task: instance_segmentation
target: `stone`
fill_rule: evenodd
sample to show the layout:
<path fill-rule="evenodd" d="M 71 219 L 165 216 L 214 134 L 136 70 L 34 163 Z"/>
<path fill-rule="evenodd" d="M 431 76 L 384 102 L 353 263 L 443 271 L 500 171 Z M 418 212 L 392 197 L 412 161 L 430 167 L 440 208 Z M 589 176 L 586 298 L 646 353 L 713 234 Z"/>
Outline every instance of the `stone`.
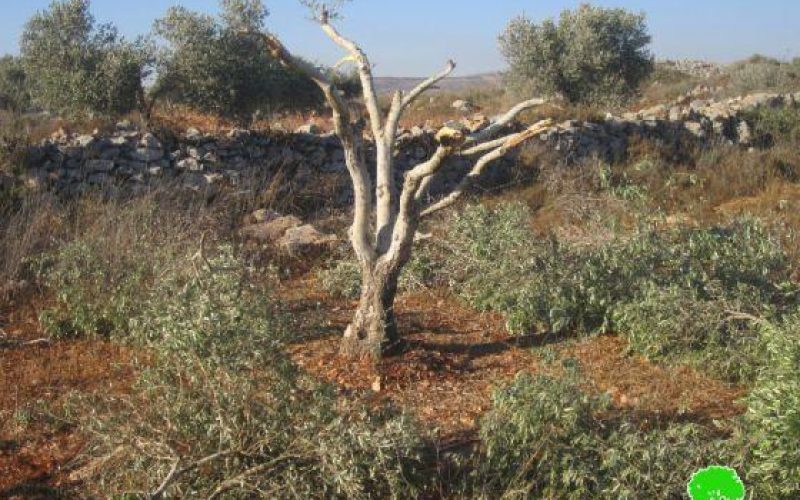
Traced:
<path fill-rule="evenodd" d="M 85 148 L 89 146 L 95 142 L 96 138 L 92 135 L 80 135 L 75 139 L 75 143 L 79 146 Z"/>
<path fill-rule="evenodd" d="M 113 160 L 104 160 L 91 160 L 87 161 L 85 165 L 88 170 L 98 172 L 111 172 L 114 168 L 115 164 Z"/>
<path fill-rule="evenodd" d="M 128 131 L 135 130 L 135 127 L 130 120 L 123 120 L 121 121 L 116 123 L 116 129 L 122 131 Z"/>
<path fill-rule="evenodd" d="M 736 128 L 738 143 L 743 146 L 750 146 L 752 143 L 752 134 L 749 124 L 744 120 L 740 120 L 740 121 Z"/>
<path fill-rule="evenodd" d="M 164 151 L 161 149 L 155 149 L 143 148 L 141 147 L 130 153 L 133 160 L 148 162 L 152 162 L 160 160 L 164 157 Z"/>
<path fill-rule="evenodd" d="M 190 140 L 197 140 L 202 138 L 202 134 L 201 133 L 197 128 L 191 127 L 187 129 L 185 133 L 185 137 Z"/>
<path fill-rule="evenodd" d="M 147 149 L 156 150 L 161 150 L 162 146 L 161 142 L 151 133 L 145 133 L 142 137 L 140 141 L 140 146 Z"/>
<path fill-rule="evenodd" d="M 179 169 L 191 171 L 203 171 L 203 166 L 198 159 L 192 157 L 190 158 L 186 158 L 177 162 L 175 166 Z"/>
<path fill-rule="evenodd" d="M 759 93 L 746 96 L 742 99 L 742 105 L 746 108 L 756 108 L 764 106 L 769 107 L 777 107 L 783 104 L 783 97 L 777 94 Z"/>
<path fill-rule="evenodd" d="M 657 105 L 650 108 L 645 109 L 640 111 L 639 114 L 643 119 L 667 119 L 669 112 L 668 108 L 664 105 Z"/>
<path fill-rule="evenodd" d="M 460 112 L 465 113 L 470 113 L 475 110 L 475 106 L 470 102 L 466 100 L 460 99 L 453 102 L 451 106 Z"/>
<path fill-rule="evenodd" d="M 301 134 L 316 135 L 321 133 L 320 127 L 313 123 L 308 123 L 297 128 L 295 131 L 296 134 Z"/>
<path fill-rule="evenodd" d="M 335 243 L 338 239 L 335 235 L 321 233 L 310 224 L 288 228 L 282 237 L 277 241 L 277 245 L 283 250 L 292 255 L 304 252 L 310 249 Z"/>
<path fill-rule="evenodd" d="M 414 126 L 410 129 L 410 133 L 413 138 L 418 138 L 422 137 L 426 134 L 425 133 L 424 129 L 418 126 Z"/>
<path fill-rule="evenodd" d="M 238 140 L 242 140 L 249 137 L 251 134 L 249 130 L 240 129 L 234 128 L 227 133 L 227 137 L 231 139 Z"/>
<path fill-rule="evenodd" d="M 121 153 L 120 148 L 116 147 L 105 147 L 100 153 L 99 158 L 103 160 L 113 160 L 119 157 Z"/>
<path fill-rule="evenodd" d="M 248 220 L 253 221 L 250 223 L 262 223 L 271 221 L 281 217 L 281 214 L 273 210 L 267 209 L 258 209 L 251 213 L 247 218 Z"/>
<path fill-rule="evenodd" d="M 702 123 L 694 121 L 688 121 L 683 123 L 686 130 L 696 137 L 701 138 L 706 138 L 706 132 L 705 128 Z"/>
<path fill-rule="evenodd" d="M 84 154 L 84 148 L 77 146 L 67 146 L 59 148 L 59 149 L 63 155 L 69 159 L 74 159 L 79 160 L 83 158 Z"/>
<path fill-rule="evenodd" d="M 26 188 L 34 190 L 38 190 L 43 188 L 47 184 L 48 178 L 48 174 L 45 170 L 41 169 L 30 169 L 27 173 L 22 176 L 22 181 Z"/>
<path fill-rule="evenodd" d="M 87 178 L 87 183 L 93 185 L 105 184 L 109 182 L 111 178 L 108 173 L 100 172 L 90 174 Z"/>
<path fill-rule="evenodd" d="M 457 128 L 446 126 L 440 129 L 436 135 L 436 140 L 444 146 L 457 145 L 463 142 L 465 138 L 465 135 L 461 128 Z"/>
<path fill-rule="evenodd" d="M 709 103 L 709 101 L 700 99 L 696 100 L 694 100 L 690 102 L 689 106 L 692 111 L 699 112 L 706 107 Z"/>
<path fill-rule="evenodd" d="M 292 215 L 287 216 L 282 216 L 266 220 L 263 222 L 253 224 L 246 226 L 240 230 L 240 234 L 245 238 L 257 241 L 263 243 L 273 243 L 279 240 L 290 229 L 302 226 L 302 220 Z"/>
<path fill-rule="evenodd" d="M 221 183 L 224 181 L 224 177 L 222 174 L 218 173 L 209 173 L 204 175 L 205 180 L 208 185 L 213 185 Z"/>
<path fill-rule="evenodd" d="M 109 143 L 115 146 L 124 146 L 128 144 L 129 140 L 126 136 L 114 136 L 109 139 Z"/>

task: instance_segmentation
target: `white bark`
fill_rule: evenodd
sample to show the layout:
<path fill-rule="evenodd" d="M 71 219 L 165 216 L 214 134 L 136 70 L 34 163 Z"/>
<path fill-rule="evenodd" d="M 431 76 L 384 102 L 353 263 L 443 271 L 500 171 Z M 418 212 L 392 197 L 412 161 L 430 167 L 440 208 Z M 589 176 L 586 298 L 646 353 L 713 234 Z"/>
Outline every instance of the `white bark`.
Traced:
<path fill-rule="evenodd" d="M 430 159 L 417 165 L 405 174 L 402 190 L 398 193 L 394 180 L 393 149 L 396 143 L 398 126 L 404 111 L 417 99 L 454 70 L 456 63 L 449 61 L 443 70 L 427 79 L 405 95 L 399 91 L 394 94 L 390 108 L 385 118 L 381 113 L 370 62 L 360 46 L 339 33 L 330 23 L 324 11 L 319 19 L 322 30 L 336 44 L 346 51 L 345 57 L 336 66 L 351 61 L 357 68 L 363 91 L 363 97 L 376 150 L 375 205 L 373 209 L 371 180 L 364 160 L 361 134 L 340 95 L 326 76 L 295 58 L 274 36 L 261 34 L 273 56 L 284 65 L 304 72 L 320 87 L 333 111 L 334 128 L 343 145 L 347 167 L 353 182 L 355 202 L 351 240 L 362 267 L 362 293 L 361 302 L 352 322 L 346 331 L 343 346 L 351 354 L 379 354 L 385 344 L 394 342 L 394 318 L 392 309 L 399 273 L 409 258 L 420 218 L 452 205 L 471 185 L 490 163 L 553 124 L 546 119 L 523 131 L 500 138 L 495 137 L 523 112 L 545 102 L 541 99 L 532 99 L 520 103 L 492 121 L 487 128 L 472 134 L 453 133 L 444 139 Z M 471 157 L 480 154 L 474 166 L 452 193 L 425 209 L 422 201 L 433 178 L 451 156 Z M 370 234 L 370 226 L 374 216 L 375 234 Z"/>

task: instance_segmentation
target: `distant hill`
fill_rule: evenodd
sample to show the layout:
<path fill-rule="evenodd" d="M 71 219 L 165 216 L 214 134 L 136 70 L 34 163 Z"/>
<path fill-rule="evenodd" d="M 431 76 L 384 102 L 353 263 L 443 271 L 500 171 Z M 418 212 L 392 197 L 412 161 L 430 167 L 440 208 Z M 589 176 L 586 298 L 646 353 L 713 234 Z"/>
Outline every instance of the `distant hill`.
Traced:
<path fill-rule="evenodd" d="M 458 92 L 467 89 L 486 87 L 495 87 L 501 85 L 502 81 L 502 75 L 498 72 L 456 77 L 449 77 L 445 79 L 438 84 L 438 90 L 449 92 Z M 389 93 L 398 90 L 409 91 L 425 79 L 421 77 L 375 77 L 376 91 L 381 94 Z"/>

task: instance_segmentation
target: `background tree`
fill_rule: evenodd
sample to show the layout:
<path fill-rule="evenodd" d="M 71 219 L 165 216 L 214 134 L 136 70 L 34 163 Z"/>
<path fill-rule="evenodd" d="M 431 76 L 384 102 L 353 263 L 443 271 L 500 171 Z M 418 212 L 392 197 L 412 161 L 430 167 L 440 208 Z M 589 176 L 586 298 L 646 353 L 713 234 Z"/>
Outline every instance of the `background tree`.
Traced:
<path fill-rule="evenodd" d="M 41 108 L 64 115 L 115 116 L 136 109 L 144 78 L 151 60 L 151 52 L 144 40 L 129 42 L 119 35 L 115 27 L 109 24 L 97 25 L 89 10 L 89 0 L 64 0 L 51 3 L 48 9 L 37 13 L 26 23 L 21 41 L 21 54 L 32 98 Z"/>
<path fill-rule="evenodd" d="M 28 91 L 28 81 L 21 61 L 19 58 L 8 55 L 0 58 L 0 109 L 6 110 L 16 114 L 21 113 L 29 109 L 31 102 L 30 95 Z"/>
<path fill-rule="evenodd" d="M 191 11 L 181 6 L 170 8 L 164 17 L 156 21 L 153 32 L 167 43 L 158 56 L 158 78 L 151 93 L 155 96 L 164 95 L 174 102 L 187 104 L 202 111 L 218 114 L 245 122 L 257 111 L 268 113 L 284 109 L 298 110 L 316 107 L 324 101 L 319 89 L 304 75 L 295 71 L 288 71 L 274 60 L 265 49 L 263 41 L 246 35 L 248 31 L 262 32 L 268 12 L 260 0 L 221 0 L 221 13 L 219 18 Z"/>
<path fill-rule="evenodd" d="M 608 9 L 584 4 L 574 11 L 563 10 L 558 23 L 550 19 L 537 24 L 524 15 L 512 20 L 499 38 L 501 50 L 509 65 L 507 76 L 508 84 L 515 93 L 522 95 L 542 94 L 551 96 L 558 95 L 573 103 L 617 104 L 634 94 L 640 84 L 653 70 L 653 57 L 647 48 L 651 40 L 647 28 L 644 14 L 635 14 L 622 9 Z"/>
<path fill-rule="evenodd" d="M 443 127 L 437 135 L 438 146 L 431 158 L 406 171 L 402 190 L 394 184 L 394 155 L 399 121 L 405 109 L 421 95 L 453 71 L 455 65 L 451 60 L 442 72 L 426 80 L 407 94 L 397 90 L 386 115 L 380 108 L 374 84 L 371 63 L 360 47 L 340 34 L 331 23 L 327 10 L 322 7 L 318 20 L 323 31 L 346 52 L 346 60 L 352 63 L 358 71 L 369 125 L 365 131 L 365 121 L 352 115 L 341 93 L 326 75 L 293 56 L 274 35 L 261 34 L 274 58 L 289 67 L 303 71 L 319 86 L 332 110 L 334 128 L 343 145 L 346 163 L 354 188 L 354 212 L 350 238 L 361 268 L 361 298 L 353 319 L 344 334 L 342 351 L 351 355 L 371 354 L 377 356 L 394 346 L 399 341 L 393 310 L 399 274 L 410 258 L 415 234 L 420 220 L 454 203 L 489 164 L 529 138 L 537 135 L 551 125 L 550 121 L 539 122 L 529 129 L 496 138 L 520 112 L 545 102 L 539 98 L 522 102 L 481 130 L 473 133 L 459 128 Z M 456 156 L 474 159 L 474 167 L 452 192 L 440 200 L 428 204 L 427 188 L 448 158 Z M 374 183 L 366 162 L 364 133 L 371 134 L 374 141 L 376 160 Z"/>

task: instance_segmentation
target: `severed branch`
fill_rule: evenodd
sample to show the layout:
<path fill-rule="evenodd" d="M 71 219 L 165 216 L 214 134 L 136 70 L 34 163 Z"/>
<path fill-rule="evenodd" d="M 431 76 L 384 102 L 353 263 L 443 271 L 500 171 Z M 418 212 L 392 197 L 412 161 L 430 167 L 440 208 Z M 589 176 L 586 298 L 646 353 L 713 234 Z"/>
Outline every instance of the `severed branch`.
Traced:
<path fill-rule="evenodd" d="M 149 500 L 158 500 L 162 498 L 169 486 L 173 483 L 182 475 L 212 461 L 238 453 L 234 451 L 223 451 L 208 456 L 185 466 L 180 469 L 180 459 L 176 459 L 170 471 L 158 488 L 148 495 Z"/>
<path fill-rule="evenodd" d="M 467 138 L 466 144 L 478 143 L 492 138 L 497 133 L 514 120 L 521 113 L 534 107 L 544 104 L 546 101 L 541 98 L 534 98 L 520 103 L 516 105 L 503 115 L 495 118 L 489 126 L 484 129 L 469 135 Z"/>
<path fill-rule="evenodd" d="M 449 195 L 420 212 L 420 217 L 425 217 L 450 206 L 467 191 L 490 163 L 504 156 L 511 150 L 517 147 L 529 139 L 540 134 L 552 126 L 553 120 L 547 119 L 536 123 L 524 131 L 510 135 L 500 139 L 465 150 L 462 154 L 474 154 L 479 152 L 490 151 L 479 158 L 471 170 Z"/>
<path fill-rule="evenodd" d="M 281 456 L 269 462 L 258 465 L 246 470 L 233 478 L 225 480 L 217 486 L 217 487 L 208 498 L 208 500 L 214 500 L 220 497 L 221 495 L 237 488 L 243 488 L 247 478 L 268 472 L 276 467 L 292 460 L 300 460 L 302 457 L 288 455 L 286 456 Z"/>
<path fill-rule="evenodd" d="M 455 61 L 449 60 L 445 68 L 437 74 L 432 76 L 419 84 L 406 95 L 404 96 L 401 91 L 396 92 L 388 115 L 384 138 L 388 145 L 391 145 L 395 139 L 400 118 L 407 107 L 417 99 L 425 92 L 452 73 L 456 66 Z"/>

